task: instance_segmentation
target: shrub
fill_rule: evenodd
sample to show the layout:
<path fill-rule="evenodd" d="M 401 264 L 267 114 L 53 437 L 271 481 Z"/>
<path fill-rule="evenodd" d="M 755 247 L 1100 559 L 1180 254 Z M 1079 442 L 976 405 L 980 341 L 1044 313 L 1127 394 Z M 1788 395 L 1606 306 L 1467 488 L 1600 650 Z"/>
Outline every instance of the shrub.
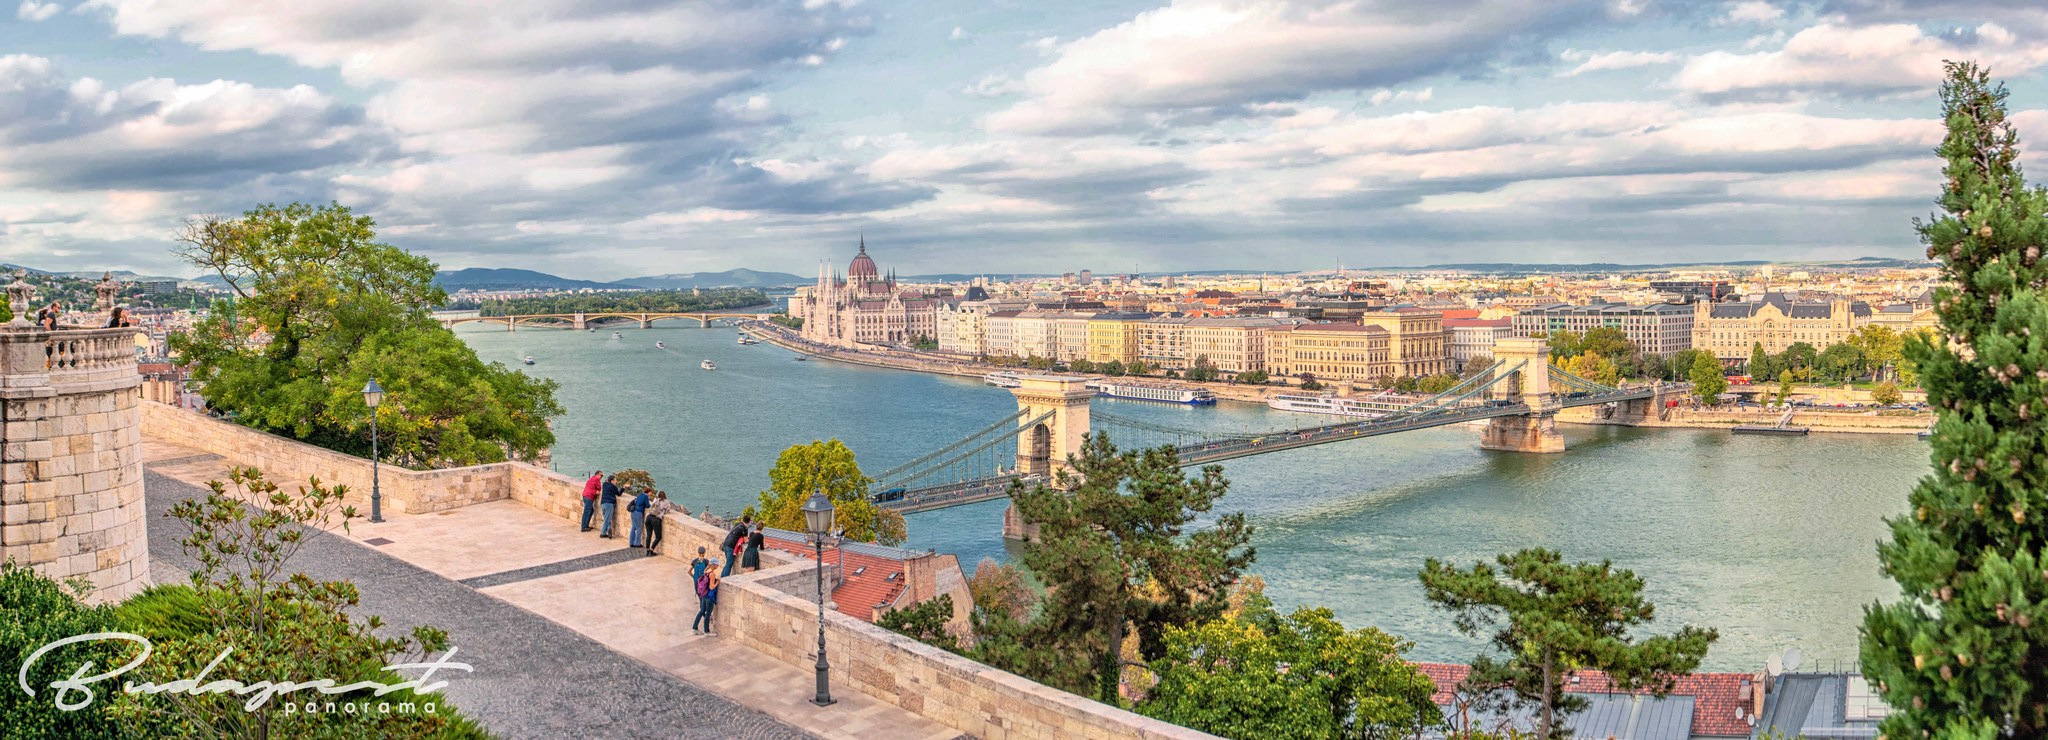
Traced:
<path fill-rule="evenodd" d="M 70 677 L 72 671 L 89 662 L 103 670 L 120 666 L 131 660 L 137 646 L 128 642 L 102 640 L 65 645 L 39 657 L 27 672 L 26 683 L 37 692 L 32 697 L 13 684 L 0 691 L 0 737 L 6 740 L 53 738 L 98 738 L 122 736 L 120 725 L 105 712 L 106 691 L 98 686 L 94 703 L 76 711 L 59 710 L 49 683 Z M 10 561 L 0 566 L 0 664 L 7 666 L 7 683 L 14 684 L 21 668 L 34 652 L 59 639 L 100 632 L 118 631 L 113 616 L 107 607 L 83 605 L 68 588 L 29 568 Z M 77 701 L 80 697 L 74 694 L 68 701 Z"/>

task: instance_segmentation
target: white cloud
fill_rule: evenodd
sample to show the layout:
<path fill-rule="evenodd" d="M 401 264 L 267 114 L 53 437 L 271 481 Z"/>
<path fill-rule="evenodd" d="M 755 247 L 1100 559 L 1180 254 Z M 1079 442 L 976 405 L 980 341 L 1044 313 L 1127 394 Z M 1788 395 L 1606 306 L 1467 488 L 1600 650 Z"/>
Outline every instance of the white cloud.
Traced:
<path fill-rule="evenodd" d="M 1384 87 L 1440 73 L 1476 67 L 1510 39 L 1537 37 L 1583 23 L 1604 13 L 1605 5 L 1589 0 L 1474 0 L 1455 14 L 1427 12 L 1422 2 L 1289 4 L 1275 0 L 1177 0 L 1167 7 L 1148 11 L 1124 23 L 1058 47 L 1053 61 L 1025 75 L 1028 98 L 985 119 L 991 131 L 1027 133 L 1081 133 L 1105 131 L 1145 120 L 1151 115 L 1296 99 L 1316 91 Z"/>
<path fill-rule="evenodd" d="M 1370 96 L 1369 101 L 1372 105 L 1377 106 L 1395 102 L 1427 102 L 1434 97 L 1434 87 L 1417 90 L 1406 90 L 1396 91 L 1388 89 L 1380 89 Z"/>
<path fill-rule="evenodd" d="M 973 35 L 961 27 L 957 26 L 952 29 L 949 35 L 950 40 L 963 40 L 971 37 Z"/>
<path fill-rule="evenodd" d="M 1596 53 L 1568 49 L 1559 56 L 1563 60 L 1580 62 L 1575 68 L 1557 74 L 1561 77 L 1572 77 L 1592 72 L 1622 69 L 1673 63 L 1679 59 L 1677 54 L 1670 52 L 1623 51 Z"/>
<path fill-rule="evenodd" d="M 1762 0 L 1742 0 L 1738 2 L 1728 2 L 1726 15 L 1720 21 L 1725 24 L 1765 24 L 1782 18 L 1785 14 L 1783 9 Z"/>
<path fill-rule="evenodd" d="M 37 2 L 37 0 L 24 0 L 18 8 L 17 15 L 19 19 L 31 22 L 40 22 L 53 17 L 63 9 L 57 2 Z"/>
<path fill-rule="evenodd" d="M 1023 91 L 1024 87 L 1021 83 L 1005 75 L 990 74 L 983 77 L 973 84 L 963 88 L 962 92 L 972 96 L 990 98 L 1003 97 Z"/>
<path fill-rule="evenodd" d="M 1940 82 L 1944 59 L 1976 59 L 2007 77 L 2025 74 L 2048 63 L 2048 45 L 2037 39 L 2025 41 L 2000 26 L 1986 23 L 1970 31 L 1970 44 L 1955 37 L 1931 36 L 1915 25 L 1897 24 L 1855 27 L 1824 23 L 1794 33 L 1777 51 L 1746 53 L 1714 51 L 1691 57 L 1670 82 L 1678 89 L 1708 98 L 1781 99 L 1818 95 L 1877 96 L 1930 91 Z"/>

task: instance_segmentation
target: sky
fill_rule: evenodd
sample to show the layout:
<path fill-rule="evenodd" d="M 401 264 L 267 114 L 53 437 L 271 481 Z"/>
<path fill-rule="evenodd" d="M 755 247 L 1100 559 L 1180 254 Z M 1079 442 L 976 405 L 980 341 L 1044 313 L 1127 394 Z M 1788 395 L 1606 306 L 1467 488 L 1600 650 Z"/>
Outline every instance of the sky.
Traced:
<path fill-rule="evenodd" d="M 262 202 L 339 202 L 376 219 L 381 239 L 455 267 L 517 267 L 588 279 L 747 268 L 814 275 L 822 260 L 842 270 L 862 237 L 883 268 L 918 273 L 1321 269 L 1462 262 L 1789 260 L 1923 256 L 1910 220 L 1929 212 L 1937 187 L 1941 61 L 1976 59 L 2008 84 L 2029 172 L 2048 164 L 2028 143 L 2048 135 L 2048 4 L 2035 0 L 1151 0 L 503 0 L 487 3 L 417 0 L 24 0 L 0 25 L 0 261 L 53 269 L 196 275 L 172 254 L 174 228 L 193 214 L 236 214 Z"/>

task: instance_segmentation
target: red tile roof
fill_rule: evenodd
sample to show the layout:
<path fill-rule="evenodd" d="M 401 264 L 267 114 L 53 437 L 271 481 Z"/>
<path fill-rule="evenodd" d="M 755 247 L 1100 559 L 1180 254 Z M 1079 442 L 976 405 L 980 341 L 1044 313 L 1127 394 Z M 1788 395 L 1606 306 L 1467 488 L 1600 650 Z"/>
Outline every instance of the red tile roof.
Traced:
<path fill-rule="evenodd" d="M 902 561 L 850 551 L 843 554 L 844 577 L 832 593 L 835 610 L 862 620 L 872 622 L 879 611 L 887 611 L 883 606 L 893 603 L 902 592 L 907 582 L 907 569 Z M 814 550 L 801 544 L 768 538 L 763 545 L 810 561 L 814 555 Z M 840 564 L 842 556 L 837 548 L 829 547 L 823 551 L 826 564 Z"/>
<path fill-rule="evenodd" d="M 1748 736 L 1753 728 L 1745 718 L 1753 708 L 1754 675 L 1741 673 L 1695 673 L 1676 677 L 1671 695 L 1694 697 L 1691 731 L 1694 736 Z M 1431 700 L 1440 705 L 1449 704 L 1458 684 L 1470 674 L 1468 665 L 1437 663 L 1413 663 L 1437 685 Z M 1584 670 L 1570 674 L 1578 679 L 1576 684 L 1567 679 L 1566 690 L 1578 693 L 1609 693 L 1615 691 L 1610 677 L 1602 671 Z M 1646 689 L 1627 693 L 1650 694 Z"/>

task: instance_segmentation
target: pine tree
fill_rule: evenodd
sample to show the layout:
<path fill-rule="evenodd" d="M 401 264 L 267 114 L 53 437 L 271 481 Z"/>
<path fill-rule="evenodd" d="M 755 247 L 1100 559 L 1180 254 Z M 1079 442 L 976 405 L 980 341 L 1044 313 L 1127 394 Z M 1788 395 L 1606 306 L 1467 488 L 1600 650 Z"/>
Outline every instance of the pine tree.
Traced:
<path fill-rule="evenodd" d="M 2048 305 L 2040 296 L 2048 271 L 2039 258 L 2048 236 L 2048 191 L 2026 189 L 2017 165 L 2017 138 L 2005 115 L 2006 90 L 1974 63 L 1949 63 L 1941 93 L 1948 134 L 1938 151 L 1947 161 L 1938 215 L 1914 223 L 1931 258 L 1941 260 L 1948 287 L 1936 292 L 1942 335 L 1937 342 L 1913 337 L 1906 348 L 1939 415 L 1932 444 L 1933 472 L 1913 490 L 1907 514 L 1888 521 L 1893 539 L 1878 546 L 1882 570 L 1899 584 L 1904 601 L 1867 608 L 1861 651 L 1865 675 L 1894 710 L 1880 729 L 1889 737 L 2040 737 L 2048 733 L 2048 564 L 2040 554 L 2048 532 L 2048 463 L 2042 444 L 2048 431 Z"/>

